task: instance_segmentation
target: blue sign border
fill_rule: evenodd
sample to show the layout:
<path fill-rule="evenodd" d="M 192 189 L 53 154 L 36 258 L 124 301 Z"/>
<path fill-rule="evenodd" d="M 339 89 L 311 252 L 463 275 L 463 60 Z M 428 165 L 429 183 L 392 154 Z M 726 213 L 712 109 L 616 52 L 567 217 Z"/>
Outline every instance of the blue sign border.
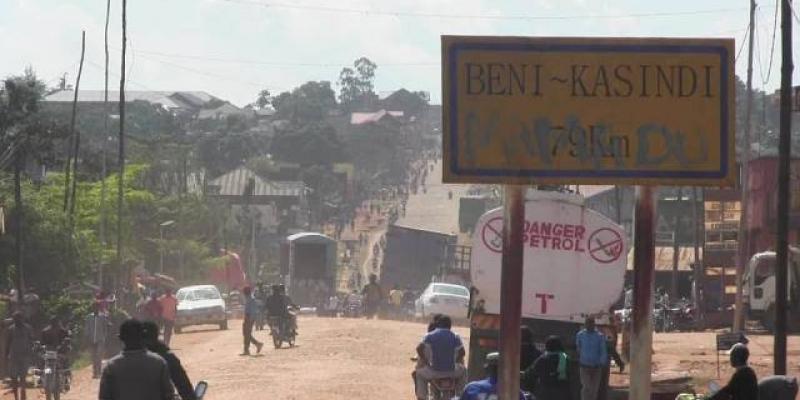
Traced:
<path fill-rule="evenodd" d="M 723 179 L 728 176 L 729 139 L 728 79 L 730 72 L 728 66 L 728 49 L 724 46 L 698 45 L 688 44 L 678 45 L 656 44 L 652 45 L 640 44 L 555 44 L 533 43 L 465 43 L 452 43 L 448 50 L 448 67 L 450 79 L 449 97 L 450 149 L 452 155 L 450 159 L 450 171 L 457 176 L 495 177 L 560 178 L 640 178 Z M 591 169 L 581 170 L 517 169 L 461 168 L 458 163 L 458 120 L 456 111 L 458 103 L 457 88 L 457 58 L 462 51 L 501 51 L 557 52 L 649 53 L 678 53 L 715 54 L 720 57 L 720 128 L 720 171 L 675 171 L 653 170 L 601 170 Z"/>

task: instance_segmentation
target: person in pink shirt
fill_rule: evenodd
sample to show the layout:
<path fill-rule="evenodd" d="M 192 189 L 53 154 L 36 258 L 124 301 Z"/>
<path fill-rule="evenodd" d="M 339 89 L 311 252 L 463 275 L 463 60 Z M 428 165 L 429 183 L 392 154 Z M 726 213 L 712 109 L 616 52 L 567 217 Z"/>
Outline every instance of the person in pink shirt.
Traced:
<path fill-rule="evenodd" d="M 159 298 L 159 302 L 161 305 L 161 315 L 163 326 L 163 339 L 165 344 L 169 345 L 174 329 L 177 312 L 177 306 L 178 302 L 173 294 L 171 289 L 167 288 L 164 295 Z"/>

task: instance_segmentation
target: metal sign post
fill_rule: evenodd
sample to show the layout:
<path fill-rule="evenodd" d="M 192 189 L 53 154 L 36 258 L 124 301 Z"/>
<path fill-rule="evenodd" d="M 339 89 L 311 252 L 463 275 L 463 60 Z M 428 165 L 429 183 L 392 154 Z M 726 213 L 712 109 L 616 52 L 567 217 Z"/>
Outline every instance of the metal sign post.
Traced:
<path fill-rule="evenodd" d="M 501 299 L 499 347 L 500 353 L 499 388 L 500 400 L 515 400 L 519 398 L 520 378 L 519 372 L 520 356 L 520 336 L 522 297 L 523 269 L 523 245 L 522 236 L 524 228 L 525 214 L 525 187 L 517 185 L 506 185 L 504 194 L 503 237 L 502 270 L 501 275 Z"/>
<path fill-rule="evenodd" d="M 630 399 L 649 399 L 651 395 L 652 319 L 652 307 L 654 276 L 655 244 L 656 204 L 652 187 L 647 186 L 641 186 L 636 188 L 636 201 L 634 234 L 636 238 L 634 248 L 634 300 L 632 314 L 632 324 L 630 372 Z"/>

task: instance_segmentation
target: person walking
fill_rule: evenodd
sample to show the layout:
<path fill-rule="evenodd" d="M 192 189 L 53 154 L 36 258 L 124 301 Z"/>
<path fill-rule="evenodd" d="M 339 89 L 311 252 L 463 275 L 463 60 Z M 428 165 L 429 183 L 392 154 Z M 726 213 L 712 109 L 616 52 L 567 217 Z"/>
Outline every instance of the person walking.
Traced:
<path fill-rule="evenodd" d="M 119 329 L 119 338 L 123 343 L 124 348 L 121 353 L 109 360 L 102 372 L 99 388 L 98 400 L 174 400 L 175 390 L 170 379 L 168 367 L 165 360 L 159 356 L 146 350 L 144 344 L 143 323 L 135 319 L 130 319 L 123 322 Z"/>
<path fill-rule="evenodd" d="M 586 318 L 584 328 L 576 336 L 576 345 L 578 353 L 580 370 L 581 390 L 581 400 L 597 400 L 601 384 L 603 368 L 607 367 L 608 363 L 607 343 L 603 334 L 596 330 L 595 319 L 591 316 Z"/>
<path fill-rule="evenodd" d="M 102 306 L 96 302 L 92 305 L 92 311 L 86 318 L 84 324 L 84 334 L 86 342 L 89 345 L 92 359 L 92 378 L 97 380 L 100 376 L 103 361 L 106 351 L 106 340 L 110 329 L 112 325 L 105 313 L 100 312 Z"/>
<path fill-rule="evenodd" d="M 253 329 L 260 310 L 260 309 L 256 300 L 252 295 L 252 289 L 247 285 L 242 291 L 245 306 L 244 309 L 243 334 L 244 348 L 242 356 L 246 356 L 250 355 L 250 347 L 251 343 L 255 345 L 256 349 L 256 353 L 260 353 L 264 344 L 253 337 Z"/>
<path fill-rule="evenodd" d="M 158 300 L 161 307 L 161 318 L 163 325 L 163 339 L 165 344 L 169 346 L 174 329 L 177 315 L 177 306 L 178 302 L 171 289 L 167 288 L 164 294 Z"/>
<path fill-rule="evenodd" d="M 152 352 L 160 356 L 166 361 L 171 381 L 180 396 L 181 400 L 196 400 L 197 398 L 192 384 L 178 357 L 170 350 L 169 346 L 159 340 L 159 329 L 158 325 L 151 321 L 145 321 L 143 324 L 143 336 L 145 347 L 148 351 Z"/>
<path fill-rule="evenodd" d="M 32 327 L 25 322 L 24 314 L 20 311 L 16 311 L 12 316 L 13 323 L 8 329 L 5 345 L 8 374 L 11 380 L 11 388 L 14 394 L 14 400 L 26 400 L 26 376 L 32 360 L 32 356 L 33 339 L 34 333 Z"/>
<path fill-rule="evenodd" d="M 364 288 L 362 292 L 365 304 L 365 315 L 368 320 L 375 317 L 379 310 L 383 297 L 383 290 L 377 280 L 377 274 L 369 274 L 369 283 Z"/>

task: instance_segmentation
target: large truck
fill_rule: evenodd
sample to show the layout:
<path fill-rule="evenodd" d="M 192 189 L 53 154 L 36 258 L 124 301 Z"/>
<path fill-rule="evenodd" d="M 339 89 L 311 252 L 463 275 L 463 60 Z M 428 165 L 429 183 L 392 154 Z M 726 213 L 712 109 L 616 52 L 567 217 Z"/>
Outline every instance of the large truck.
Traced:
<path fill-rule="evenodd" d="M 455 246 L 457 242 L 457 236 L 445 233 L 397 225 L 389 225 L 386 235 L 386 248 L 381 270 L 380 281 L 384 287 L 390 288 L 396 285 L 414 290 L 421 290 L 436 277 L 441 276 L 449 264 L 453 262 Z"/>
<path fill-rule="evenodd" d="M 288 236 L 282 245 L 281 258 L 281 274 L 288 293 L 294 302 L 299 305 L 316 305 L 326 299 L 336 290 L 337 252 L 337 244 L 335 240 L 323 234 L 311 232 L 304 232 Z"/>
<path fill-rule="evenodd" d="M 627 244 L 624 229 L 601 214 L 584 206 L 582 196 L 558 192 L 529 191 L 526 197 L 524 232 L 522 239 L 524 248 L 523 263 L 522 324 L 530 328 L 540 349 L 548 336 L 557 335 L 562 339 L 570 357 L 570 376 L 579 377 L 575 346 L 575 336 L 581 328 L 586 316 L 594 316 L 600 329 L 610 335 L 614 334 L 610 325 L 610 309 L 622 293 L 627 259 Z M 470 380 L 479 379 L 483 374 L 482 365 L 487 354 L 498 350 L 500 319 L 500 288 L 503 239 L 503 210 L 499 207 L 484 214 L 477 222 L 472 242 L 471 274 L 472 278 L 469 359 L 468 369 Z M 573 398 L 577 398 L 580 385 L 578 379 L 572 379 Z"/>
<path fill-rule="evenodd" d="M 748 263 L 743 280 L 746 305 L 750 319 L 759 320 L 768 331 L 773 331 L 775 327 L 776 254 L 773 250 L 754 254 Z M 797 330 L 800 326 L 800 248 L 789 246 L 788 280 L 789 310 L 788 326 L 792 330 Z"/>

